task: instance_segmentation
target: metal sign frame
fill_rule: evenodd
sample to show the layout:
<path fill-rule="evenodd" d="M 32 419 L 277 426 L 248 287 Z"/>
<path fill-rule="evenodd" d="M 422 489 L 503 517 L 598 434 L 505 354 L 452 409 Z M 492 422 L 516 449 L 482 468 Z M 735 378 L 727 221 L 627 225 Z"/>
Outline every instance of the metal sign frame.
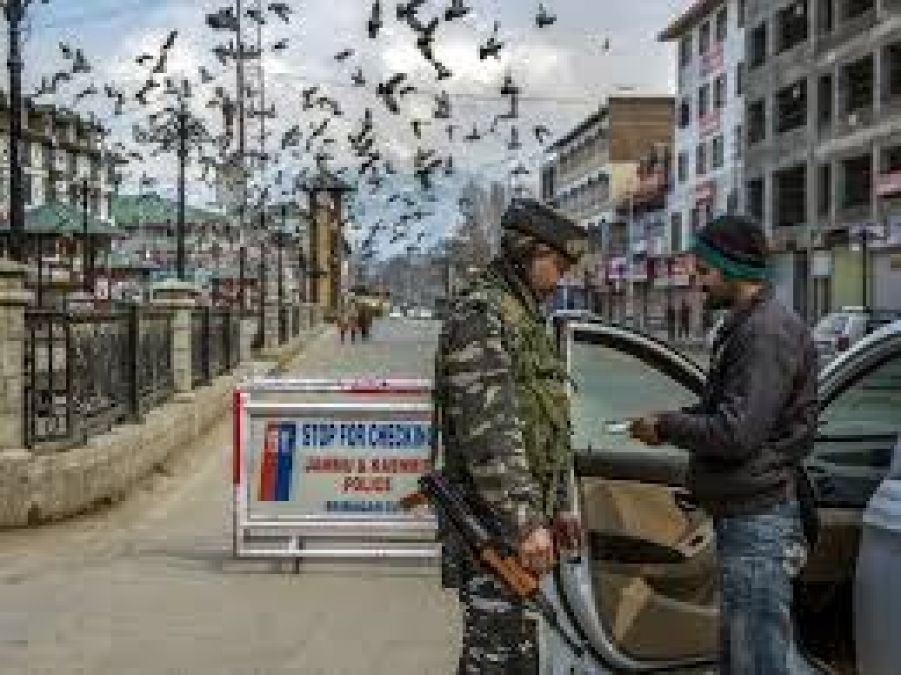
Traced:
<path fill-rule="evenodd" d="M 247 451 L 252 424 L 255 420 L 305 417 L 311 415 L 341 415 L 361 413 L 365 416 L 403 413 L 418 421 L 432 423 L 431 381 L 419 379 L 326 378 L 312 379 L 280 379 L 259 379 L 242 383 L 233 393 L 233 553 L 237 558 L 342 559 L 380 558 L 431 560 L 440 557 L 440 546 L 436 541 L 437 522 L 432 514 L 362 514 L 334 513 L 261 516 L 252 512 L 249 494 Z M 326 402 L 277 400 L 283 394 L 338 396 L 340 400 Z M 410 401 L 411 397 L 427 397 L 427 401 Z"/>

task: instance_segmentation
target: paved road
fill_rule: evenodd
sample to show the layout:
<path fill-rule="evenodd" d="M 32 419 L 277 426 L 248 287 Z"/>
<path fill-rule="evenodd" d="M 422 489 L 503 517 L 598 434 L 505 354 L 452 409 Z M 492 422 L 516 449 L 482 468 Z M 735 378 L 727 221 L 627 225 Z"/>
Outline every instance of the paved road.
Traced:
<path fill-rule="evenodd" d="M 331 572 L 319 568 L 298 574 L 230 561 L 228 449 L 230 429 L 226 418 L 208 436 L 146 482 L 131 499 L 108 511 L 36 530 L 0 533 L 0 673 L 119 675 L 138 673 L 199 675 L 291 673 L 386 675 L 446 674 L 453 671 L 459 630 L 455 597 L 440 589 L 434 570 L 346 569 Z M 378 324 L 371 344 L 340 346 L 334 333 L 323 335 L 290 369 L 295 374 L 324 375 L 364 373 L 403 376 L 428 376 L 436 331 L 434 324 L 395 321 Z"/>

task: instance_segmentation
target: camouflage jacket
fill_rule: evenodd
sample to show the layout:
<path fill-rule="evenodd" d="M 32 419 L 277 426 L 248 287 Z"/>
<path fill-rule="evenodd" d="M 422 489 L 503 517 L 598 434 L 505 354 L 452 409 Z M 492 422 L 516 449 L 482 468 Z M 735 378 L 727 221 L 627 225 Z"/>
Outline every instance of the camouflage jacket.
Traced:
<path fill-rule="evenodd" d="M 535 296 L 508 264 L 496 261 L 455 300 L 441 334 L 436 364 L 436 406 L 441 412 L 439 424 L 443 440 L 445 469 L 452 478 L 493 508 L 512 532 L 520 536 L 545 523 L 554 512 L 568 509 L 565 480 L 571 458 L 570 424 L 565 372 L 548 334 Z"/>

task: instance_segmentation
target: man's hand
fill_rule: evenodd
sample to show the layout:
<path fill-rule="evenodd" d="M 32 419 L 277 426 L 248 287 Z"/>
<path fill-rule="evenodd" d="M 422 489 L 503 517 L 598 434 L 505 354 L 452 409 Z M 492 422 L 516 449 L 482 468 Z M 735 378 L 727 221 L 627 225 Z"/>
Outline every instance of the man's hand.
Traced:
<path fill-rule="evenodd" d="M 646 416 L 635 420 L 631 423 L 629 431 L 631 437 L 640 441 L 650 446 L 658 446 L 662 444 L 657 432 L 657 416 Z"/>
<path fill-rule="evenodd" d="M 554 520 L 554 536 L 555 542 L 559 551 L 565 553 L 576 553 L 580 552 L 583 545 L 583 536 L 581 524 L 577 516 L 573 513 L 559 513 Z"/>
<path fill-rule="evenodd" d="M 541 527 L 533 530 L 520 544 L 519 555 L 521 564 L 529 571 L 539 577 L 550 571 L 555 563 L 554 544 L 552 535 L 549 529 Z"/>

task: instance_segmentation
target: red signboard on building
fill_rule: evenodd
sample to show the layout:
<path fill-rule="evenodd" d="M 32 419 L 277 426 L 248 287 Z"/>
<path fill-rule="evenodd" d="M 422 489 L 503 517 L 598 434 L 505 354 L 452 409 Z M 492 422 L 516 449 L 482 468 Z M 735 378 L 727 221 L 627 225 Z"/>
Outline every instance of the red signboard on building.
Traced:
<path fill-rule="evenodd" d="M 700 63 L 700 72 L 701 76 L 706 76 L 723 69 L 725 61 L 723 43 L 721 42 L 715 42 L 706 53 L 701 56 Z"/>
<path fill-rule="evenodd" d="M 876 192 L 878 196 L 896 195 L 901 193 L 901 170 L 895 172 L 878 174 L 876 178 Z"/>
<path fill-rule="evenodd" d="M 699 133 L 702 138 L 719 132 L 721 128 L 721 112 L 719 109 L 715 109 L 699 119 Z"/>

